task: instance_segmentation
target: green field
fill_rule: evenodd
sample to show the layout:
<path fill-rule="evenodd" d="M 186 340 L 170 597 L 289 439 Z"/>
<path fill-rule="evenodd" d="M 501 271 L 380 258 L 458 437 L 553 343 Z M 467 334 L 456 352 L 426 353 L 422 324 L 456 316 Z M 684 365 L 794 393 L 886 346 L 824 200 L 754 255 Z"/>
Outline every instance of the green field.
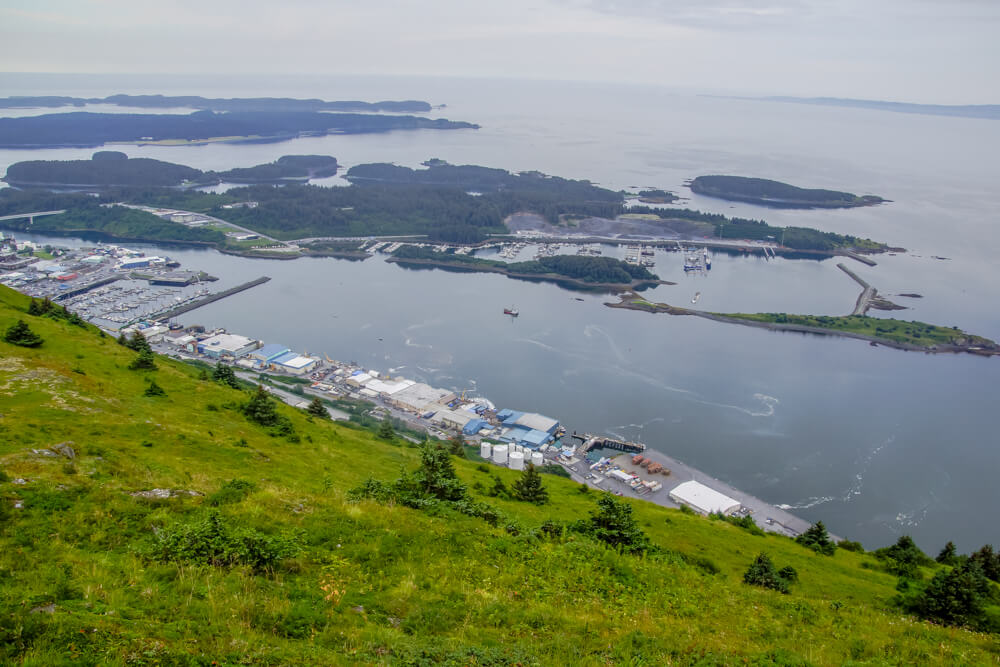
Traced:
<path fill-rule="evenodd" d="M 426 501 L 422 509 L 371 500 L 352 500 L 349 492 L 370 477 L 387 482 L 418 466 L 421 451 L 368 431 L 319 420 L 282 404 L 274 427 L 259 426 L 240 411 L 252 395 L 202 377 L 202 369 L 157 356 L 155 371 L 128 370 L 137 354 L 89 328 L 26 313 L 29 299 L 0 287 L 0 332 L 22 318 L 46 342 L 35 348 L 0 345 L 0 664 L 269 665 L 330 664 L 497 665 L 998 664 L 998 636 L 923 622 L 902 614 L 895 604 L 897 581 L 873 555 L 842 550 L 824 557 L 783 537 L 755 535 L 739 527 L 642 502 L 625 501 L 654 547 L 644 555 L 624 554 L 583 533 L 569 530 L 558 537 L 540 529 L 544 521 L 566 526 L 595 512 L 598 494 L 554 475 L 542 475 L 551 502 L 540 506 L 487 495 L 497 476 L 509 488 L 520 474 L 455 458 L 454 467 L 475 503 L 488 503 L 496 512 L 494 523 L 467 515 L 458 504 Z M 741 583 L 749 563 L 762 551 L 799 574 L 787 596 Z M 156 488 L 197 492 L 160 500 L 129 495 Z M 75 459 L 31 452 L 70 442 Z M 145 396 L 152 378 L 166 396 Z M 918 571 L 926 583 L 935 568 Z"/>
<path fill-rule="evenodd" d="M 863 316 L 825 316 L 799 315 L 780 313 L 758 313 L 754 314 L 724 313 L 726 317 L 781 324 L 790 324 L 823 328 L 836 332 L 849 332 L 882 339 L 925 347 L 937 345 L 995 345 L 991 340 L 969 334 L 955 327 L 950 328 L 921 322 Z"/>

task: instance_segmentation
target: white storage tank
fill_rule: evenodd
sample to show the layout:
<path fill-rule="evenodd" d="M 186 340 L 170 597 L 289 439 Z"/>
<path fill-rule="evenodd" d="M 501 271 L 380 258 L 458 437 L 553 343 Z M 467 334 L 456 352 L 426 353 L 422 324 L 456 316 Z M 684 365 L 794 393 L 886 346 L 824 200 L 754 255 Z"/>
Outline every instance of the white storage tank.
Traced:
<path fill-rule="evenodd" d="M 524 470 L 525 466 L 525 461 L 523 452 L 511 452 L 509 459 L 509 467 L 514 470 Z"/>
<path fill-rule="evenodd" d="M 490 443 L 485 442 L 481 442 L 480 449 L 480 456 L 488 461 L 491 457 L 491 453 L 492 448 Z"/>
<path fill-rule="evenodd" d="M 492 456 L 493 462 L 500 465 L 506 465 L 508 458 L 508 446 L 500 444 L 493 447 Z"/>
<path fill-rule="evenodd" d="M 544 458 L 542 452 L 533 452 L 531 455 L 531 462 L 535 467 L 539 467 L 543 465 Z"/>

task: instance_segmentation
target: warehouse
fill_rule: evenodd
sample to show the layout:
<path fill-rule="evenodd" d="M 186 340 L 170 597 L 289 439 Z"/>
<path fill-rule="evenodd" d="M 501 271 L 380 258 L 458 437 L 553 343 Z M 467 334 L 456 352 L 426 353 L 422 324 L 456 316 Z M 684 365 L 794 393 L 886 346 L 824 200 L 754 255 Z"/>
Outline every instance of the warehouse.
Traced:
<path fill-rule="evenodd" d="M 241 357 L 257 349 L 259 342 L 246 337 L 234 334 L 222 333 L 202 340 L 198 345 L 198 352 L 215 359 L 225 356 Z"/>
<path fill-rule="evenodd" d="M 740 508 L 741 503 L 696 481 L 692 480 L 681 484 L 670 491 L 669 497 L 676 502 L 686 505 L 703 514 L 720 513 L 727 515 Z"/>
<path fill-rule="evenodd" d="M 249 354 L 250 358 L 264 364 L 272 362 L 275 359 L 290 352 L 290 349 L 280 344 L 267 344 L 253 351 Z"/>
<path fill-rule="evenodd" d="M 293 352 L 289 352 L 271 360 L 271 363 L 280 370 L 294 374 L 299 375 L 303 374 L 311 370 L 316 364 L 316 359 L 299 355 Z"/>
<path fill-rule="evenodd" d="M 423 383 L 416 383 L 394 394 L 387 401 L 398 408 L 418 414 L 435 409 L 439 406 L 455 400 L 455 394 L 447 390 L 435 388 Z"/>

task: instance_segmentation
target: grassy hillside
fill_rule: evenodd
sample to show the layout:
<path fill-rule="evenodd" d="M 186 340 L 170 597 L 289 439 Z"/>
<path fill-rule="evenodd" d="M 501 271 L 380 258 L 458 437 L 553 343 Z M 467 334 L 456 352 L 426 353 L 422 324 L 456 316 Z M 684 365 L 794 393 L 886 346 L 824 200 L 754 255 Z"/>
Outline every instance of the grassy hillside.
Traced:
<path fill-rule="evenodd" d="M 639 502 L 633 503 L 636 520 L 659 550 L 648 556 L 623 555 L 579 533 L 548 539 L 538 529 L 545 520 L 568 522 L 589 516 L 597 496 L 560 477 L 543 476 L 552 500 L 543 507 L 471 494 L 506 515 L 496 526 L 433 502 L 425 510 L 347 497 L 369 477 L 390 481 L 418 465 L 419 451 L 279 406 L 290 428 L 257 426 L 238 409 L 251 395 L 199 377 L 199 369 L 159 357 L 156 371 L 128 370 L 137 354 L 90 329 L 25 314 L 29 300 L 0 287 L 0 332 L 21 318 L 46 341 L 38 348 L 0 346 L 0 664 L 539 664 L 543 665 L 906 664 L 998 664 L 996 637 L 909 620 L 891 606 L 896 578 L 879 571 L 874 557 L 839 550 L 832 558 L 815 554 L 785 538 L 753 535 L 738 527 Z M 743 571 L 760 551 L 797 570 L 800 580 L 787 595 L 742 584 Z M 458 476 L 471 487 L 498 474 L 510 487 L 519 474 L 455 459 Z M 129 494 L 159 488 L 198 493 L 147 499 Z M 70 442 L 76 459 L 31 452 Z M 150 377 L 167 395 L 144 396 Z"/>

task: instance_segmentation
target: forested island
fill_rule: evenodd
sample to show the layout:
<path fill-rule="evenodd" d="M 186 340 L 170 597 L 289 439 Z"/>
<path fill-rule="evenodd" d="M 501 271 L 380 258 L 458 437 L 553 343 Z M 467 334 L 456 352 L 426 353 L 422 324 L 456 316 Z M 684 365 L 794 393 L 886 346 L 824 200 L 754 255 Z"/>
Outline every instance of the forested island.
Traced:
<path fill-rule="evenodd" d="M 159 187 L 143 174 L 152 174 L 175 185 L 180 178 L 225 180 L 297 173 L 310 167 L 334 167 L 335 159 L 322 156 L 286 156 L 271 165 L 215 173 L 149 160 L 121 188 L 105 187 L 101 201 L 151 205 L 205 213 L 283 240 L 348 236 L 425 235 L 429 240 L 458 243 L 479 243 L 491 235 L 510 232 L 504 221 L 516 213 L 531 212 L 541 216 L 562 233 L 570 233 L 580 220 L 597 219 L 612 222 L 622 216 L 648 217 L 664 236 L 674 236 L 670 224 L 681 221 L 704 237 L 769 241 L 793 250 L 826 253 L 849 251 L 880 252 L 888 248 L 884 243 L 807 228 L 770 226 L 764 221 L 684 209 L 630 205 L 624 193 L 596 186 L 588 181 L 560 178 L 533 171 L 518 173 L 472 165 L 456 166 L 437 161 L 428 169 L 413 169 L 387 164 L 365 164 L 352 167 L 346 175 L 352 186 L 332 188 L 293 184 L 281 186 L 257 185 L 215 194 Z M 8 178 L 74 180 L 96 171 L 108 185 L 124 177 L 120 155 L 103 152 L 97 160 L 85 161 L 17 163 L 8 172 Z M 0 191 L 0 209 L 12 213 L 52 209 L 51 196 L 39 193 L 36 205 L 26 196 Z M 255 207 L 224 208 L 228 203 L 254 201 Z"/>
<path fill-rule="evenodd" d="M 419 264 L 468 271 L 501 273 L 509 277 L 532 280 L 545 280 L 575 287 L 609 289 L 638 289 L 660 283 L 659 277 L 643 267 L 630 264 L 614 258 L 561 255 L 542 257 L 534 260 L 510 263 L 445 252 L 438 252 L 432 248 L 404 245 L 393 252 L 391 260 L 401 264 Z"/>
<path fill-rule="evenodd" d="M 304 182 L 312 178 L 321 178 L 335 175 L 339 166 L 335 157 L 316 155 L 293 155 L 283 156 L 274 162 L 247 168 L 236 168 L 222 172 L 204 171 L 183 165 L 147 158 L 130 158 L 124 153 L 116 151 L 99 151 L 93 155 L 91 160 L 38 160 L 17 162 L 9 167 L 3 180 L 13 186 L 23 188 L 53 188 L 57 189 L 88 188 L 101 189 L 117 187 L 196 187 L 221 183 L 273 183 Z"/>
<path fill-rule="evenodd" d="M 188 114 L 126 114 L 75 112 L 12 118 L 0 118 L 0 147 L 17 149 L 98 146 L 108 143 L 163 143 L 170 144 L 201 143 L 212 141 L 249 142 L 276 142 L 303 136 L 388 132 L 394 130 L 436 129 L 443 130 L 479 128 L 476 124 L 406 115 L 388 115 L 307 111 L 236 111 L 215 113 L 209 109 Z"/>
<path fill-rule="evenodd" d="M 847 208 L 880 204 L 886 201 L 880 197 L 869 195 L 859 196 L 851 193 L 820 189 L 806 189 L 773 180 L 735 176 L 711 175 L 699 176 L 692 180 L 689 186 L 693 193 L 729 200 L 745 202 L 778 208 Z"/>
<path fill-rule="evenodd" d="M 415 100 L 370 102 L 356 101 L 328 101 L 317 99 L 275 98 L 208 98 L 196 96 L 133 95 L 118 94 L 100 98 L 86 98 L 66 96 L 16 96 L 0 98 L 0 108 L 56 108 L 66 106 L 82 107 L 91 104 L 115 105 L 123 107 L 160 109 L 167 108 L 187 108 L 216 111 L 322 111 L 416 113 L 429 112 L 432 107 L 428 102 Z"/>

